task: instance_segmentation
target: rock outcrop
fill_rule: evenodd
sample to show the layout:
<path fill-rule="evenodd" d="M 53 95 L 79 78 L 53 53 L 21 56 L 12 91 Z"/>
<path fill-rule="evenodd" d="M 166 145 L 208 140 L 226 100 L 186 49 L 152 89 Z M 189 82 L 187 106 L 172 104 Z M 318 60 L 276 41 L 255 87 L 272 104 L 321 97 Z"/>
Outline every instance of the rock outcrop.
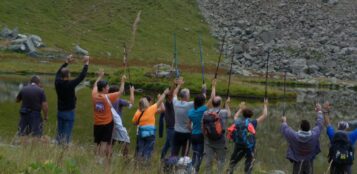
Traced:
<path fill-rule="evenodd" d="M 297 78 L 303 79 L 313 77 L 323 77 L 355 80 L 357 77 L 357 1 L 351 0 L 340 1 L 334 0 L 302 0 L 298 1 L 278 0 L 267 1 L 261 0 L 239 0 L 233 1 L 211 0 L 197 0 L 200 9 L 204 17 L 211 27 L 212 34 L 221 40 L 224 35 L 226 35 L 225 51 L 230 55 L 234 54 L 234 68 L 240 70 L 234 70 L 234 72 L 240 73 L 244 70 L 254 73 L 264 72 L 265 60 L 268 52 L 270 52 L 270 72 L 281 72 L 286 70 Z"/>

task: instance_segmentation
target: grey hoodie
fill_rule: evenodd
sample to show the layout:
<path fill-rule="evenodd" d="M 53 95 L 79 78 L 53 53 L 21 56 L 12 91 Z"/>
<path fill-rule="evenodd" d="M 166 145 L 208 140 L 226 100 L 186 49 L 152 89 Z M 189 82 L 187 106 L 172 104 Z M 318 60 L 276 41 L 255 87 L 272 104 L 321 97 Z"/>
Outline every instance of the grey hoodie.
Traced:
<path fill-rule="evenodd" d="M 298 161 L 307 160 L 313 160 L 317 154 L 321 152 L 320 148 L 319 137 L 323 128 L 323 116 L 321 112 L 317 112 L 317 121 L 315 126 L 312 130 L 308 131 L 294 131 L 291 127 L 290 128 L 286 122 L 281 124 L 281 132 L 289 143 L 289 146 L 287 152 L 287 158 L 290 160 L 298 162 Z"/>

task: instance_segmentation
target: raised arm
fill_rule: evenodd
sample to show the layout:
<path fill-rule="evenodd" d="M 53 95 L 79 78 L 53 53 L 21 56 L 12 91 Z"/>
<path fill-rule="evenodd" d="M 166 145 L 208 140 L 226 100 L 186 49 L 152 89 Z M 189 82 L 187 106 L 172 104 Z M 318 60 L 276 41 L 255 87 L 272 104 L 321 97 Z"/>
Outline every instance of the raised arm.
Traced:
<path fill-rule="evenodd" d="M 131 86 L 130 87 L 130 95 L 129 102 L 132 106 L 134 103 L 135 99 L 134 95 L 135 91 L 135 89 L 133 85 Z"/>
<path fill-rule="evenodd" d="M 166 89 L 165 90 L 162 95 L 159 96 L 161 97 L 159 97 L 157 102 L 156 103 L 158 107 L 160 107 L 165 98 L 165 96 L 169 93 L 169 89 L 168 88 Z"/>
<path fill-rule="evenodd" d="M 102 80 L 104 76 L 104 72 L 103 69 L 100 69 L 98 72 L 98 76 L 95 82 L 93 87 L 93 91 L 97 91 L 97 83 L 101 80 Z"/>
<path fill-rule="evenodd" d="M 83 63 L 84 63 L 81 73 L 74 79 L 70 81 L 70 82 L 72 86 L 76 86 L 86 77 L 88 69 L 89 61 L 90 57 L 88 56 L 83 56 Z"/>
<path fill-rule="evenodd" d="M 212 102 L 213 100 L 216 95 L 216 79 L 213 79 L 211 83 L 212 83 L 211 86 L 211 94 L 209 99 L 206 104 L 207 107 L 209 108 L 213 107 L 212 104 Z"/>
<path fill-rule="evenodd" d="M 329 102 L 327 100 L 323 105 L 321 109 L 322 113 L 323 113 L 325 126 L 329 126 L 330 125 L 330 121 L 329 114 L 331 106 Z"/>
<path fill-rule="evenodd" d="M 234 118 L 234 120 L 238 119 L 240 114 L 242 113 L 243 109 L 247 108 L 246 107 L 245 102 L 241 102 L 239 105 L 239 110 L 235 113 Z"/>
<path fill-rule="evenodd" d="M 62 65 L 61 66 L 56 73 L 56 76 L 55 80 L 57 80 L 61 79 L 61 70 L 65 67 L 67 67 L 69 63 L 71 63 L 73 60 L 71 53 L 70 55 L 68 55 L 66 59 L 64 64 Z"/>
<path fill-rule="evenodd" d="M 184 83 L 183 78 L 181 77 L 175 81 L 176 86 L 177 85 L 173 92 L 173 97 L 177 97 L 177 95 L 181 87 Z"/>
<path fill-rule="evenodd" d="M 230 118 L 232 116 L 230 108 L 230 98 L 229 96 L 225 102 L 225 108 L 227 112 L 228 118 Z"/>
<path fill-rule="evenodd" d="M 119 91 L 120 95 L 124 92 L 125 87 L 125 83 L 126 77 L 124 74 L 121 78 L 121 82 Z"/>
<path fill-rule="evenodd" d="M 264 104 L 263 111 L 262 115 L 257 118 L 258 125 L 259 124 L 260 124 L 267 118 L 268 112 L 268 99 L 264 99 Z"/>

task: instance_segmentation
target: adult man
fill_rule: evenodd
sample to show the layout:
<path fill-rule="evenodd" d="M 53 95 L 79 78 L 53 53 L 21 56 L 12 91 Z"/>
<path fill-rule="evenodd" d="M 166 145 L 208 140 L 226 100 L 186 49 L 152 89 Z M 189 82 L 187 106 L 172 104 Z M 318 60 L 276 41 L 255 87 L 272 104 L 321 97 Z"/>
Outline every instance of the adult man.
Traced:
<path fill-rule="evenodd" d="M 160 125 L 160 129 L 163 129 L 163 120 L 165 120 L 166 130 L 166 140 L 164 145 L 161 151 L 161 159 L 164 159 L 169 148 L 172 147 L 172 141 L 174 134 L 175 116 L 174 108 L 172 98 L 173 98 L 172 95 L 173 90 L 171 90 L 169 94 L 166 97 L 164 104 L 165 111 L 160 114 L 160 120 L 161 124 Z M 160 131 L 160 136 L 161 138 L 162 134 Z"/>
<path fill-rule="evenodd" d="M 300 131 L 295 131 L 288 126 L 285 115 L 282 117 L 281 132 L 288 142 L 289 146 L 287 152 L 287 157 L 293 164 L 293 174 L 313 174 L 313 161 L 317 154 L 321 152 L 320 147 L 319 139 L 321 132 L 323 128 L 323 115 L 321 109 L 321 104 L 316 104 L 317 119 L 316 126 L 312 129 L 310 129 L 310 123 L 306 120 L 302 120 L 300 124 Z"/>
<path fill-rule="evenodd" d="M 71 138 L 71 134 L 75 117 L 75 110 L 76 102 L 75 89 L 78 84 L 84 79 L 86 75 L 88 70 L 89 60 L 89 56 L 84 56 L 83 59 L 84 65 L 80 74 L 74 80 L 70 80 L 71 77 L 69 69 L 68 70 L 67 65 L 73 61 L 72 55 L 69 55 L 66 60 L 64 64 L 60 67 L 56 74 L 55 85 L 57 96 L 57 110 L 58 108 L 57 117 L 57 135 L 56 139 L 58 144 L 64 143 L 68 144 Z"/>
<path fill-rule="evenodd" d="M 38 137 L 41 137 L 43 132 L 42 128 L 43 120 L 48 121 L 48 106 L 45 95 L 44 91 L 40 86 L 40 78 L 37 76 L 33 76 L 30 81 L 30 84 L 22 88 L 17 97 L 16 101 L 21 102 L 19 128 L 18 135 L 23 136 L 30 135 Z M 45 118 L 42 119 L 41 114 L 41 109 Z"/>
<path fill-rule="evenodd" d="M 206 162 L 205 173 L 212 173 L 212 167 L 214 157 L 217 161 L 217 172 L 213 172 L 214 173 L 218 173 L 219 171 L 223 171 L 224 164 L 226 155 L 226 139 L 224 133 L 223 135 L 220 139 L 216 140 L 212 140 L 207 137 L 204 138 L 204 149 L 206 156 Z M 220 118 L 222 122 L 222 127 L 225 132 L 227 128 L 227 119 L 231 117 L 231 113 L 229 103 L 230 103 L 230 99 L 228 98 L 225 104 L 225 108 L 223 109 L 221 108 L 221 104 L 222 98 L 219 96 L 215 96 L 216 86 L 216 80 L 212 80 L 212 94 L 213 98 L 212 103 L 213 108 L 210 109 L 203 114 L 206 115 L 213 112 L 217 113 Z"/>
<path fill-rule="evenodd" d="M 109 89 L 109 85 L 106 81 L 102 79 L 104 75 L 104 72 L 100 72 L 98 77 L 94 85 L 92 92 L 92 98 L 94 113 L 94 142 L 97 144 L 96 153 L 100 158 L 106 157 L 107 163 L 108 165 L 112 150 L 111 146 L 113 127 L 114 127 L 113 118 L 110 105 L 107 100 L 107 96 L 111 103 L 113 103 L 117 100 L 124 90 L 125 81 L 126 77 L 122 76 L 121 80 L 120 91 L 108 94 Z"/>
<path fill-rule="evenodd" d="M 234 150 L 231 156 L 229 167 L 229 173 L 232 174 L 234 170 L 235 165 L 245 156 L 246 159 L 245 162 L 244 172 L 247 174 L 251 174 L 253 169 L 255 154 L 255 130 L 258 125 L 259 124 L 263 123 L 263 121 L 267 118 L 268 110 L 268 101 L 266 98 L 264 101 L 263 113 L 257 119 L 253 120 L 251 120 L 253 114 L 252 110 L 246 108 L 244 102 L 241 103 L 238 112 L 234 115 L 235 125 L 238 130 L 237 126 L 239 126 L 243 128 L 247 131 L 247 136 L 244 138 L 251 140 L 246 145 L 243 141 L 239 140 L 241 142 L 235 142 Z M 239 118 L 239 116 L 242 112 L 243 118 Z M 240 131 L 238 134 L 241 133 Z M 249 133 L 249 138 L 248 136 Z"/>
<path fill-rule="evenodd" d="M 180 100 L 178 100 L 177 95 L 180 88 L 184 83 L 183 78 L 181 77 L 175 81 L 177 85 L 173 93 L 173 103 L 175 115 L 174 135 L 173 138 L 173 147 L 171 152 L 171 156 L 179 156 L 181 150 L 181 156 L 185 156 L 186 150 L 190 149 L 186 149 L 190 139 L 191 135 L 190 125 L 190 121 L 188 117 L 188 111 L 194 107 L 194 103 L 193 101 L 189 101 L 190 99 L 190 93 L 189 89 L 185 88 L 180 91 Z"/>
<path fill-rule="evenodd" d="M 338 122 L 337 131 L 335 131 L 333 126 L 331 125 L 329 116 L 330 106 L 330 105 L 327 101 L 323 106 L 323 111 L 326 127 L 327 125 L 327 134 L 330 140 L 331 144 L 331 146 L 336 146 L 341 145 L 340 147 L 352 148 L 350 149 L 353 150 L 353 147 L 357 139 L 357 129 L 352 130 L 354 131 L 349 132 L 347 131 L 349 127 L 349 125 L 347 122 L 343 121 Z M 352 164 L 339 164 L 335 161 L 331 161 L 331 174 L 351 174 L 352 172 Z M 342 137 L 345 140 L 343 141 L 336 142 L 338 137 L 340 141 Z M 333 148 L 335 147 L 331 147 L 329 148 Z M 329 153 L 333 153 L 332 151 Z M 328 155 L 332 155 L 334 154 L 330 154 Z M 332 156 L 329 158 L 333 158 Z"/>

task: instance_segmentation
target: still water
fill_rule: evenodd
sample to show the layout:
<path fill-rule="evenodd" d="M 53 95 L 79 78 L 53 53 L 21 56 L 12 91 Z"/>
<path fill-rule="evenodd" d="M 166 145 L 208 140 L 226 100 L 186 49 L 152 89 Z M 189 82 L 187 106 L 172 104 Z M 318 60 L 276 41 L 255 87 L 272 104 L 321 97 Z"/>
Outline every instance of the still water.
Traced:
<path fill-rule="evenodd" d="M 290 88 L 287 90 L 296 92 L 298 96 L 294 99 L 288 100 L 285 104 L 287 120 L 289 125 L 296 130 L 298 129 L 300 120 L 304 119 L 309 120 L 311 125 L 315 125 L 316 115 L 313 105 L 317 102 L 330 101 L 333 106 L 331 116 L 334 125 L 341 120 L 346 120 L 351 121 L 357 118 L 357 98 L 356 91 L 345 89 L 332 90 L 328 89 L 312 88 Z M 269 115 L 267 120 L 257 128 L 257 150 L 255 164 L 255 169 L 261 171 L 267 171 L 280 170 L 290 174 L 291 168 L 290 162 L 285 157 L 287 147 L 287 143 L 280 133 L 280 118 L 283 112 L 284 104 L 282 101 L 274 101 L 269 104 Z M 26 85 L 30 76 L 16 75 L 0 75 L 0 105 L 14 102 L 17 94 L 21 87 Z M 316 158 L 314 162 L 315 173 L 324 173 L 328 167 L 327 159 L 328 147 L 329 142 L 326 133 L 326 129 L 323 129 L 320 139 L 322 152 Z M 53 80 L 53 76 L 41 76 L 46 92 L 51 91 L 54 93 Z M 249 100 L 248 106 L 252 108 L 256 116 L 260 115 L 262 108 L 262 102 L 257 100 L 253 101 Z M 243 99 L 235 97 L 232 101 L 233 111 Z M 227 159 L 232 152 L 233 143 L 229 142 L 228 146 Z M 156 150 L 161 149 L 160 145 L 163 143 L 164 139 L 158 139 Z M 56 102 L 55 94 L 51 97 L 48 97 L 48 101 L 52 103 Z M 243 161 L 238 164 L 238 170 L 243 171 L 242 164 L 245 162 Z M 84 135 L 89 140 L 92 138 L 89 132 Z M 7 136 L 6 134 L 2 134 L 3 131 L 0 130 L 0 137 Z M 87 85 L 83 85 L 77 90 L 85 89 Z M 18 121 L 18 117 L 14 116 L 10 118 Z M 92 127 L 88 127 L 87 130 L 91 132 Z M 128 124 L 129 119 L 123 120 Z M 87 90 L 88 96 L 90 95 L 89 90 Z M 4 122 L 5 120 L 0 120 L 0 122 Z M 55 111 L 54 107 L 51 111 Z M 4 117 L 0 117 L 0 119 L 4 119 Z M 355 172 L 357 167 L 354 167 Z M 16 124 L 12 126 L 16 127 Z M 202 165 L 204 166 L 204 161 Z"/>

